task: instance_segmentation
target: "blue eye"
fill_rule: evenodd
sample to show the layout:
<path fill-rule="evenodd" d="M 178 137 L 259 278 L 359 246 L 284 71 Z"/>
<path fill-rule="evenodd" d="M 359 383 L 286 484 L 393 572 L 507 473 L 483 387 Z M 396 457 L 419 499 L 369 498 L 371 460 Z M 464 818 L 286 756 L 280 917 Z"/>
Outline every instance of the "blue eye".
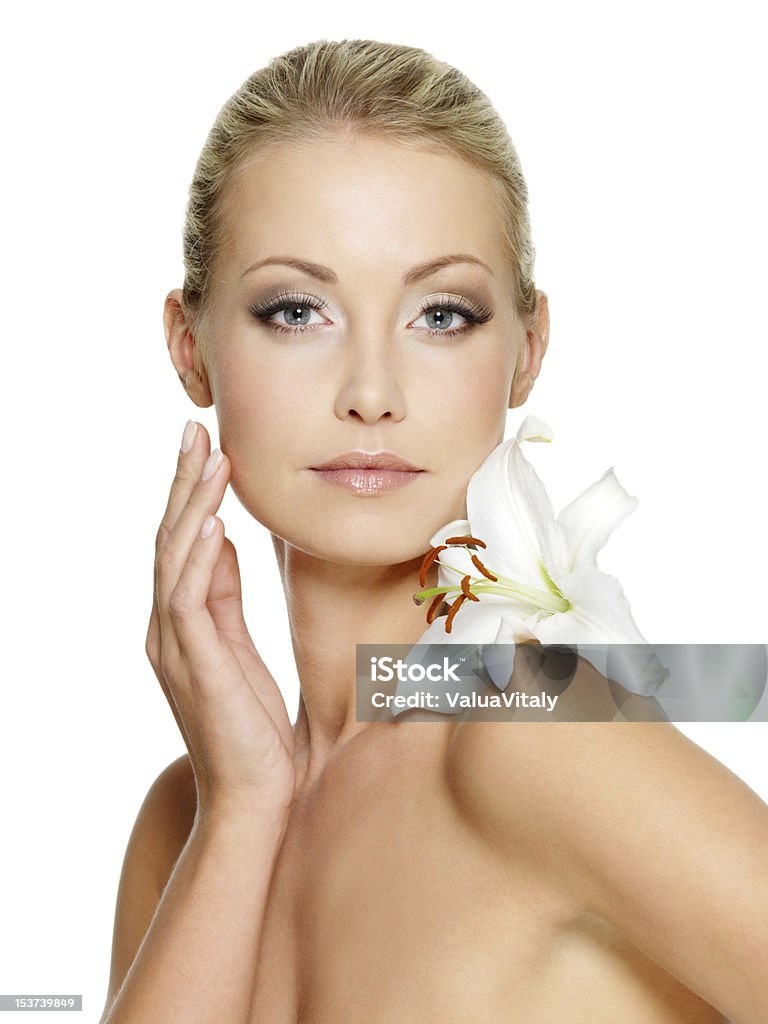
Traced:
<path fill-rule="evenodd" d="M 282 322 L 290 326 L 303 326 L 309 323 L 312 313 L 317 311 L 308 305 L 300 305 L 292 304 L 281 308 L 276 315 L 282 318 Z"/>
<path fill-rule="evenodd" d="M 467 321 L 466 317 L 454 310 L 446 307 L 433 307 L 426 312 L 413 323 L 413 326 L 418 326 L 418 320 L 424 320 L 428 329 L 437 331 L 441 333 L 452 327 L 456 330 L 457 328 L 456 319 Z M 463 329 L 463 325 L 458 324 L 458 329 Z"/>
<path fill-rule="evenodd" d="M 425 301 L 421 308 L 418 318 L 407 326 L 425 330 L 429 336 L 455 337 L 468 332 L 477 325 L 488 322 L 493 317 L 493 311 L 464 297 L 460 300 L 451 296 L 440 296 Z M 420 320 L 424 320 L 424 327 L 419 324 Z"/>
<path fill-rule="evenodd" d="M 278 331 L 294 333 L 313 328 L 326 322 L 318 313 L 328 304 L 316 296 L 304 294 L 280 293 L 267 300 L 249 305 L 248 310 L 253 317 Z M 318 317 L 314 322 L 310 321 L 314 312 Z"/>
<path fill-rule="evenodd" d="M 406 325 L 434 337 L 452 338 L 468 332 L 477 325 L 485 323 L 492 318 L 494 311 L 468 298 L 447 295 L 432 297 L 424 301 L 415 320 Z M 328 323 L 319 313 L 328 305 L 325 301 L 309 293 L 295 293 L 281 292 L 247 307 L 251 316 L 278 332 L 296 334 L 311 330 Z"/>

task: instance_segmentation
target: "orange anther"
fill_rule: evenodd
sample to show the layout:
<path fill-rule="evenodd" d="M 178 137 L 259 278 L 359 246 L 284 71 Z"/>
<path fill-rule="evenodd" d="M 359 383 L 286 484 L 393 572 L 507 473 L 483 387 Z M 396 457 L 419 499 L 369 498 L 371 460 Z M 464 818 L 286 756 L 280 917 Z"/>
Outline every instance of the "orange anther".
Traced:
<path fill-rule="evenodd" d="M 479 597 L 473 594 L 470 589 L 470 575 L 466 575 L 462 578 L 461 585 L 462 592 L 466 598 L 475 601 L 480 601 Z"/>
<path fill-rule="evenodd" d="M 483 564 L 477 556 L 473 554 L 471 557 L 473 563 L 485 577 L 493 581 L 497 581 L 498 577 L 492 574 Z"/>
<path fill-rule="evenodd" d="M 432 623 L 439 609 L 443 602 L 445 595 L 444 593 L 440 593 L 435 596 L 428 609 L 426 620 L 428 624 Z"/>
<path fill-rule="evenodd" d="M 464 536 L 459 536 L 448 538 L 446 538 L 445 544 L 458 544 L 462 545 L 473 544 L 485 548 L 488 546 L 481 540 L 468 535 Z"/>
<path fill-rule="evenodd" d="M 426 586 L 426 572 L 442 550 L 446 549 L 448 545 L 440 545 L 431 548 L 424 557 L 419 572 L 419 582 L 422 589 Z"/>
<path fill-rule="evenodd" d="M 454 600 L 446 617 L 445 630 L 446 634 L 451 632 L 452 623 L 455 616 L 461 606 L 466 599 L 463 593 Z"/>

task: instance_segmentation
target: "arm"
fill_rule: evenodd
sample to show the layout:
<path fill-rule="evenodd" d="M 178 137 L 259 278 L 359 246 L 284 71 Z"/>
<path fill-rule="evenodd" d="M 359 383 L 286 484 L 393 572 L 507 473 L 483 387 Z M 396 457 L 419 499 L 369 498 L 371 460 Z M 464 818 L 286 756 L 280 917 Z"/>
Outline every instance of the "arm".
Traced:
<path fill-rule="evenodd" d="M 506 851 L 523 852 L 568 889 L 581 906 L 610 922 L 649 957 L 738 1024 L 765 1024 L 768 1001 L 768 808 L 745 783 L 667 722 L 485 723 L 460 724 L 453 737 L 449 767 L 454 794 L 462 810 L 487 837 Z"/>
<path fill-rule="evenodd" d="M 186 756 L 168 767 L 156 780 L 143 803 L 127 847 L 117 899 L 109 992 L 100 1024 L 131 1024 L 150 1020 L 155 1024 L 183 1021 L 193 1024 L 248 1021 L 268 884 L 284 823 L 271 812 L 259 816 L 253 812 L 194 818 L 194 779 Z"/>
<path fill-rule="evenodd" d="M 104 1024 L 220 1024 L 249 1024 L 262 924 L 271 874 L 294 795 L 295 777 L 292 728 L 279 687 L 259 655 L 243 619 L 241 582 L 236 551 L 213 512 L 220 506 L 230 467 L 226 455 L 211 451 L 207 432 L 199 423 L 177 459 L 177 470 L 156 540 L 153 599 L 145 650 L 184 739 L 189 757 L 155 781 L 141 809 L 126 852 L 116 913 L 113 973 Z M 194 782 L 194 821 L 188 822 Z"/>

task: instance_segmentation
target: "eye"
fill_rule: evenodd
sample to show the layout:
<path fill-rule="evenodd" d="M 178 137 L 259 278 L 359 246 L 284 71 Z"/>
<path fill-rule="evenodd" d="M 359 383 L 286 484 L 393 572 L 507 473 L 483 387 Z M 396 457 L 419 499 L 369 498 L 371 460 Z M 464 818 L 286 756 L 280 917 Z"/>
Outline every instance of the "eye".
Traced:
<path fill-rule="evenodd" d="M 263 301 L 254 303 L 247 308 L 253 317 L 279 332 L 299 333 L 307 329 L 311 330 L 328 322 L 319 312 L 328 304 L 316 296 L 308 294 L 281 293 Z"/>
<path fill-rule="evenodd" d="M 412 324 L 412 326 L 419 326 L 419 321 L 423 320 L 425 322 L 422 326 L 441 333 L 452 327 L 455 329 L 462 329 L 463 325 L 459 321 L 467 322 L 466 317 L 454 310 L 448 307 L 435 306 L 429 309 Z"/>
<path fill-rule="evenodd" d="M 310 321 L 313 314 L 318 316 L 317 311 L 311 306 L 306 304 L 302 305 L 294 303 L 281 308 L 274 316 L 278 318 L 276 322 L 294 327 L 307 325 Z M 268 319 L 272 320 L 273 316 Z M 323 318 L 319 318 L 321 322 Z"/>
<path fill-rule="evenodd" d="M 470 332 L 476 326 L 487 322 L 493 317 L 493 311 L 482 305 L 464 297 L 438 296 L 427 300 L 423 303 L 418 317 L 407 326 L 425 331 L 430 336 L 453 337 Z"/>

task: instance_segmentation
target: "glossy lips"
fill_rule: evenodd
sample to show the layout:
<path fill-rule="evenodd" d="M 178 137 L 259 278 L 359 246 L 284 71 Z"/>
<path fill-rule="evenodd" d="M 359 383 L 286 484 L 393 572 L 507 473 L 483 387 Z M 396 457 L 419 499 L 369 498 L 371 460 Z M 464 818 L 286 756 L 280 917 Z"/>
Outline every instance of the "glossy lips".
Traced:
<path fill-rule="evenodd" d="M 398 488 L 418 478 L 424 472 L 394 453 L 386 451 L 371 453 L 360 451 L 351 451 L 343 454 L 329 461 L 310 469 L 326 481 L 361 495 L 373 495 Z"/>

